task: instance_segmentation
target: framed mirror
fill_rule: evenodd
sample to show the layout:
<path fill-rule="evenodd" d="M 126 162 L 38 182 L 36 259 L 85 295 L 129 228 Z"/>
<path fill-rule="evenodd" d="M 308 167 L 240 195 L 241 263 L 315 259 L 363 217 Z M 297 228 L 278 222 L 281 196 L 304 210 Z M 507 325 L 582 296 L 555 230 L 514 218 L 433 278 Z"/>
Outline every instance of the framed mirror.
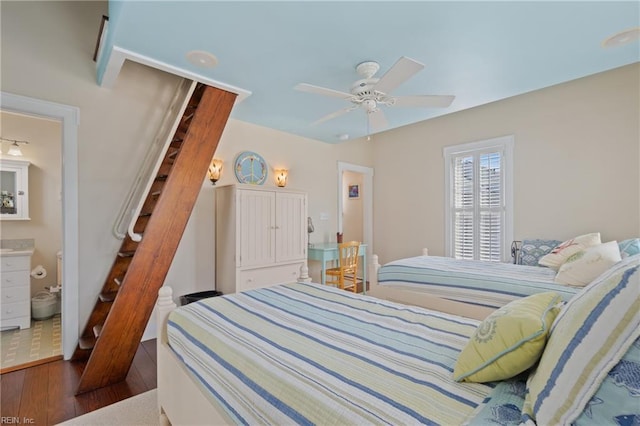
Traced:
<path fill-rule="evenodd" d="M 18 160 L 0 159 L 0 220 L 29 220 L 28 201 L 28 170 L 30 161 Z"/>

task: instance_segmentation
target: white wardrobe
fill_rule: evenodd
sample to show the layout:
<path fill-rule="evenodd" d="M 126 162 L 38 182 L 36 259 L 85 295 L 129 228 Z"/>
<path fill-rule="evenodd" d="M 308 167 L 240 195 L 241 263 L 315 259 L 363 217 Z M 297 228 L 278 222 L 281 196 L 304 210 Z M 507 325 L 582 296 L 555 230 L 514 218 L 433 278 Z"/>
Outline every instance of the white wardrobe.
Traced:
<path fill-rule="evenodd" d="M 216 289 L 226 294 L 279 284 L 298 281 L 303 266 L 306 271 L 307 261 L 307 195 L 303 192 L 281 188 L 236 184 L 216 188 Z"/>

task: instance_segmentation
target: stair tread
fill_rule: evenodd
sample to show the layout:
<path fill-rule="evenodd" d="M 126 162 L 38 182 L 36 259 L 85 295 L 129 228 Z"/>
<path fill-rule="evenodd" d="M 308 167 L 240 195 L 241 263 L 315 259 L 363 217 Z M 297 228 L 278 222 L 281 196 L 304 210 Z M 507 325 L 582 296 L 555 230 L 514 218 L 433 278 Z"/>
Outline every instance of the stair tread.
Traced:
<path fill-rule="evenodd" d="M 93 327 L 93 332 L 96 339 L 98 338 L 102 330 L 103 326 L 102 324 L 98 324 Z"/>
<path fill-rule="evenodd" d="M 96 340 L 95 336 L 82 336 L 84 337 L 80 337 L 78 344 L 79 348 L 83 350 L 92 350 L 95 345 Z"/>
<path fill-rule="evenodd" d="M 126 258 L 127 257 L 131 257 L 135 254 L 135 250 L 130 250 L 132 251 L 119 251 L 118 253 L 118 257 Z"/>
<path fill-rule="evenodd" d="M 99 299 L 103 302 L 110 302 L 114 301 L 116 296 L 118 292 L 116 291 L 112 291 L 108 292 L 104 292 L 99 295 Z M 116 279 L 116 283 L 120 286 L 119 280 Z"/>

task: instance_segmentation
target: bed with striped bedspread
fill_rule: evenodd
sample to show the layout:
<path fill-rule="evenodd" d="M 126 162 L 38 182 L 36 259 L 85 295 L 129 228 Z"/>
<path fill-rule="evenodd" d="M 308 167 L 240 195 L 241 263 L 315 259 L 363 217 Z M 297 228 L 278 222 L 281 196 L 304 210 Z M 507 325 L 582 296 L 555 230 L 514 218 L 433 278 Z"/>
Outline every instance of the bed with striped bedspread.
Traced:
<path fill-rule="evenodd" d="M 170 346 L 185 364 L 212 403 L 220 405 L 234 423 L 256 424 L 461 424 L 494 388 L 493 384 L 457 383 L 451 379 L 456 358 L 477 325 L 478 321 L 394 303 L 314 284 L 297 283 L 278 286 L 202 300 L 176 309 L 170 315 L 167 328 Z"/>
<path fill-rule="evenodd" d="M 550 268 L 470 260 L 460 260 L 447 257 L 431 256 L 419 256 L 393 261 L 381 266 L 378 271 L 378 285 L 396 287 L 429 293 L 435 296 L 451 300 L 494 308 L 498 308 L 516 299 L 544 291 L 554 291 L 567 301 L 581 289 L 554 283 L 555 271 Z"/>

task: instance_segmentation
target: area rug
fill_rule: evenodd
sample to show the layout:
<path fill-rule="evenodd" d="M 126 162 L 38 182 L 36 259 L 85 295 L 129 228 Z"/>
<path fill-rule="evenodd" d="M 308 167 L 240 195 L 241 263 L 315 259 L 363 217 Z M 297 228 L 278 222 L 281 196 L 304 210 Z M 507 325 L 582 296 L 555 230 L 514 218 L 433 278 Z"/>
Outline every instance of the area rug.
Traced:
<path fill-rule="evenodd" d="M 31 320 L 31 328 L 2 331 L 0 335 L 0 369 L 4 372 L 6 370 L 19 365 L 32 363 L 41 359 L 45 359 L 62 354 L 61 341 L 61 316 L 57 315 L 52 318 L 47 320 Z"/>
<path fill-rule="evenodd" d="M 146 392 L 80 416 L 59 424 L 61 426 L 137 426 L 159 426 L 159 412 L 157 406 L 157 389 Z"/>

